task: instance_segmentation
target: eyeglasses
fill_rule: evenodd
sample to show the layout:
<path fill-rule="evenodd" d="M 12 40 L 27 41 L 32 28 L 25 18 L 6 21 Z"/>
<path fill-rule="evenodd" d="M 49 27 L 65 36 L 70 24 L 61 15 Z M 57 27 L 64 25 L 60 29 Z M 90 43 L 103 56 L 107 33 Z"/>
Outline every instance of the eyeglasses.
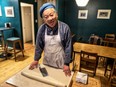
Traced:
<path fill-rule="evenodd" d="M 47 18 L 52 17 L 55 15 L 55 11 L 52 12 L 48 15 L 43 15 L 44 20 L 45 19 L 49 19 Z"/>

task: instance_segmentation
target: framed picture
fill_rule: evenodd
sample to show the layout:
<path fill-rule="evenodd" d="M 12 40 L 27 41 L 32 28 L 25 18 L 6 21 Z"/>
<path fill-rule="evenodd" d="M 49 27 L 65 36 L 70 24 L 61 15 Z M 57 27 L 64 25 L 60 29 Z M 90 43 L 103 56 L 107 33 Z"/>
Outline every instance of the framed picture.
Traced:
<path fill-rule="evenodd" d="M 5 7 L 5 13 L 6 17 L 14 17 L 14 11 L 13 7 Z"/>
<path fill-rule="evenodd" d="M 1 10 L 2 10 L 0 5 L 0 15 L 1 17 L 2 15 L 2 11 Z"/>
<path fill-rule="evenodd" d="M 88 11 L 89 10 L 79 10 L 78 15 L 78 19 L 87 19 Z"/>
<path fill-rule="evenodd" d="M 98 10 L 97 19 L 110 19 L 111 10 Z"/>

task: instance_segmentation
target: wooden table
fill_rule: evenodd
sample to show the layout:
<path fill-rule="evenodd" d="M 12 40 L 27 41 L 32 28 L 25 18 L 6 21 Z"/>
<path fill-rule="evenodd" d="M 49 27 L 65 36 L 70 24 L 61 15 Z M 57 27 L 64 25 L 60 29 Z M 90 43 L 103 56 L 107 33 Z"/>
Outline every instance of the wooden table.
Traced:
<path fill-rule="evenodd" d="M 29 70 L 29 66 L 26 67 L 22 70 L 16 74 L 12 76 L 12 77 L 7 80 L 2 84 L 1 85 L 0 87 L 56 87 L 55 85 L 59 85 L 61 83 L 65 85 L 67 87 L 71 87 L 72 83 L 73 72 L 71 72 L 71 76 L 69 77 L 70 76 L 65 76 L 65 75 L 62 69 L 59 69 L 51 67 L 44 65 L 48 73 L 48 76 L 45 77 L 44 78 L 40 72 L 39 68 L 36 68 L 32 70 Z M 31 76 L 26 76 L 21 74 L 22 72 L 26 74 L 28 73 L 29 75 L 33 75 L 35 77 L 40 78 L 37 80 L 35 80 L 30 77 Z M 51 82 L 46 82 L 49 81 Z M 52 82 L 52 86 L 51 84 Z M 54 86 L 53 84 L 54 83 Z"/>
<path fill-rule="evenodd" d="M 104 46 L 96 45 L 91 44 L 81 43 L 76 42 L 75 44 L 74 42 L 73 48 L 74 46 L 74 51 L 79 52 L 82 50 L 90 52 L 98 53 L 98 56 L 106 57 L 109 58 L 116 59 L 116 48 Z"/>
<path fill-rule="evenodd" d="M 2 45 L 4 48 L 5 45 L 4 38 L 5 34 L 4 36 L 4 31 L 13 30 L 15 28 L 13 27 L 10 28 L 0 27 L 0 31 L 2 35 Z"/>

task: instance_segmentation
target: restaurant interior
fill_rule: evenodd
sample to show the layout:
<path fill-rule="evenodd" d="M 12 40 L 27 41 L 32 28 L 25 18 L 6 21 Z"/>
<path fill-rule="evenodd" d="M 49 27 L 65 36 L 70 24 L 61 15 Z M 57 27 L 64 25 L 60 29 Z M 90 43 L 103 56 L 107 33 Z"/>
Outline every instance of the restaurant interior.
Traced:
<path fill-rule="evenodd" d="M 43 21 L 38 12 L 41 5 L 46 2 L 50 2 L 54 4 L 56 8 L 58 15 L 58 20 L 62 21 L 68 24 L 70 28 L 71 31 L 73 47 L 72 52 L 72 57 L 73 61 L 70 65 L 72 72 L 74 72 L 67 87 L 116 87 L 116 25 L 116 21 L 115 23 L 116 17 L 116 9 L 115 11 L 116 5 L 115 7 L 116 0 L 5 0 L 0 0 L 0 86 L 3 87 L 15 87 L 15 85 L 7 83 L 6 82 L 8 79 L 15 75 L 26 67 L 33 61 L 35 45 L 36 41 L 36 37 L 38 29 L 43 22 Z M 86 78 L 87 75 L 86 82 L 86 83 L 82 82 L 84 81 L 84 77 L 79 78 L 76 76 L 80 73 L 79 72 L 83 73 Z M 42 63 L 43 55 L 42 53 L 42 59 L 38 62 Z M 53 86 L 47 86 L 50 87 L 55 87 Z M 82 3 L 78 3 L 82 1 Z M 27 87 L 31 87 L 33 86 L 29 86 Z M 86 5 L 85 3 L 87 1 Z"/>

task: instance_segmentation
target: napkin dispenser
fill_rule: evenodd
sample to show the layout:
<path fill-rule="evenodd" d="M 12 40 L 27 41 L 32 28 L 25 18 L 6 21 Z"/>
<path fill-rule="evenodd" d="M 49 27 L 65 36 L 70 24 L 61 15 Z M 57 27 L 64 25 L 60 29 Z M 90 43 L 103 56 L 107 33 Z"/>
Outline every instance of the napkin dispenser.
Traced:
<path fill-rule="evenodd" d="M 80 72 L 77 72 L 76 79 L 76 81 L 81 83 L 86 84 L 88 83 L 88 74 Z"/>
<path fill-rule="evenodd" d="M 11 27 L 11 23 L 10 22 L 6 22 L 8 23 L 5 23 L 5 28 L 10 28 Z"/>

